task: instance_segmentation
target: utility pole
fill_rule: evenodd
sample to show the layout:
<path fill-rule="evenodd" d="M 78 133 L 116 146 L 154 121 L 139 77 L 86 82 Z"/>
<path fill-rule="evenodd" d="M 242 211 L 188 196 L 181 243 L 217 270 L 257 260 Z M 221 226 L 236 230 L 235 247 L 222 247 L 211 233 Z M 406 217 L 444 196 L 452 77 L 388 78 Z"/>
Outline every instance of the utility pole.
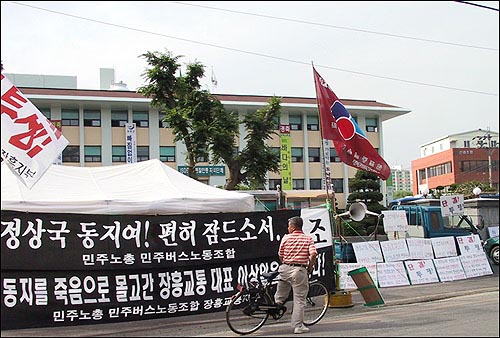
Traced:
<path fill-rule="evenodd" d="M 489 185 L 491 189 L 492 187 L 493 189 L 492 172 L 492 155 L 494 150 L 497 146 L 497 142 L 491 140 L 492 138 L 490 131 L 488 126 L 488 128 L 485 135 L 473 137 L 473 141 L 475 138 L 477 143 L 478 148 L 482 148 L 487 150 L 488 158 Z M 483 131 L 480 128 L 479 131 Z"/>

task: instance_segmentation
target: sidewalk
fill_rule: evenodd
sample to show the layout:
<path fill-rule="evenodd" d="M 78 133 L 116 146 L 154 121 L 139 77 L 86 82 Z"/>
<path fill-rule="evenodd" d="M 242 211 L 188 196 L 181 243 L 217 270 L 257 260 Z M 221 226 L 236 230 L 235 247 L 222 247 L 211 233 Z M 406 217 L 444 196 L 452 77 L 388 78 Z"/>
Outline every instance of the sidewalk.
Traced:
<path fill-rule="evenodd" d="M 379 288 L 379 291 L 385 303 L 383 306 L 388 306 L 417 303 L 431 301 L 460 296 L 495 291 L 499 291 L 499 279 L 497 274 L 472 278 L 463 280 L 407 286 L 386 288 Z M 363 298 L 359 291 L 353 291 L 353 303 L 356 305 L 365 303 Z"/>
<path fill-rule="evenodd" d="M 77 326 L 50 327 L 1 331 L 1 337 L 76 337 L 105 336 L 130 336 L 130 332 L 138 332 L 144 336 L 162 336 L 156 328 L 168 326 L 171 330 L 176 332 L 175 336 L 186 336 L 182 334 L 183 328 L 197 326 L 201 327 L 211 325 L 215 328 L 218 325 L 226 326 L 223 311 L 209 314 L 187 316 L 163 319 L 119 323 Z M 491 292 L 498 292 L 499 286 L 498 268 L 496 268 L 493 275 L 477 277 L 463 280 L 398 287 L 380 288 L 379 292 L 384 300 L 384 305 L 366 306 L 362 294 L 358 291 L 351 291 L 353 306 L 344 308 L 337 308 L 332 313 L 340 317 L 361 311 L 374 310 L 378 307 L 392 306 L 425 302 L 467 295 Z"/>

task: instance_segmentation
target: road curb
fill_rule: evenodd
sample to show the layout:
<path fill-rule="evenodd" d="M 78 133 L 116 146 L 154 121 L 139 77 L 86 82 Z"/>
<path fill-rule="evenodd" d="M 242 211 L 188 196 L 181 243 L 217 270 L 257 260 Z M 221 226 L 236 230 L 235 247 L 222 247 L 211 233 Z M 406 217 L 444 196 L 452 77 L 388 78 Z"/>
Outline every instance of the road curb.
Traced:
<path fill-rule="evenodd" d="M 409 304 L 417 303 L 426 302 L 444 299 L 474 294 L 492 292 L 499 291 L 499 287 L 486 287 L 488 288 L 483 288 L 450 292 L 443 293 L 425 296 L 415 297 L 403 299 L 387 301 L 381 306 L 391 306 Z"/>

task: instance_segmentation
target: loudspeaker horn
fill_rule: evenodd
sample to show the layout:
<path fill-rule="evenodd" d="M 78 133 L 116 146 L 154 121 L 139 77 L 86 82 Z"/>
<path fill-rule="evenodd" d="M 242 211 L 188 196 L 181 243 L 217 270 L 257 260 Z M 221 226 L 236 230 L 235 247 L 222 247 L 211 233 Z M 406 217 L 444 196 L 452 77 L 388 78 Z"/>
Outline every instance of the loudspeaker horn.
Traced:
<path fill-rule="evenodd" d="M 356 221 L 360 221 L 363 220 L 366 215 L 367 214 L 379 217 L 382 215 L 369 211 L 366 206 L 363 202 L 356 202 L 352 204 L 351 205 L 348 211 L 341 214 L 337 215 L 338 217 L 349 216 L 352 220 Z"/>

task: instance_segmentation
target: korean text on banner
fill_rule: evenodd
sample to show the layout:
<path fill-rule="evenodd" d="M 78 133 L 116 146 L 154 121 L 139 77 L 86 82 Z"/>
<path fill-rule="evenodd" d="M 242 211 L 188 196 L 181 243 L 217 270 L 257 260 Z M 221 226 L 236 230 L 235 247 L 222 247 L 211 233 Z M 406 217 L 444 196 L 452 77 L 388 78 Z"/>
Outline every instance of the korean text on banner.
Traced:
<path fill-rule="evenodd" d="M 1 156 L 12 171 L 29 189 L 40 179 L 49 167 L 65 148 L 69 142 L 62 134 L 2 73 L 1 78 Z"/>
<path fill-rule="evenodd" d="M 350 114 L 329 86 L 313 67 L 316 92 L 318 104 L 321 125 L 322 137 L 333 141 L 336 151 L 342 162 L 352 167 L 374 173 L 382 179 L 387 180 L 391 173 L 390 167 L 371 144 Z"/>

